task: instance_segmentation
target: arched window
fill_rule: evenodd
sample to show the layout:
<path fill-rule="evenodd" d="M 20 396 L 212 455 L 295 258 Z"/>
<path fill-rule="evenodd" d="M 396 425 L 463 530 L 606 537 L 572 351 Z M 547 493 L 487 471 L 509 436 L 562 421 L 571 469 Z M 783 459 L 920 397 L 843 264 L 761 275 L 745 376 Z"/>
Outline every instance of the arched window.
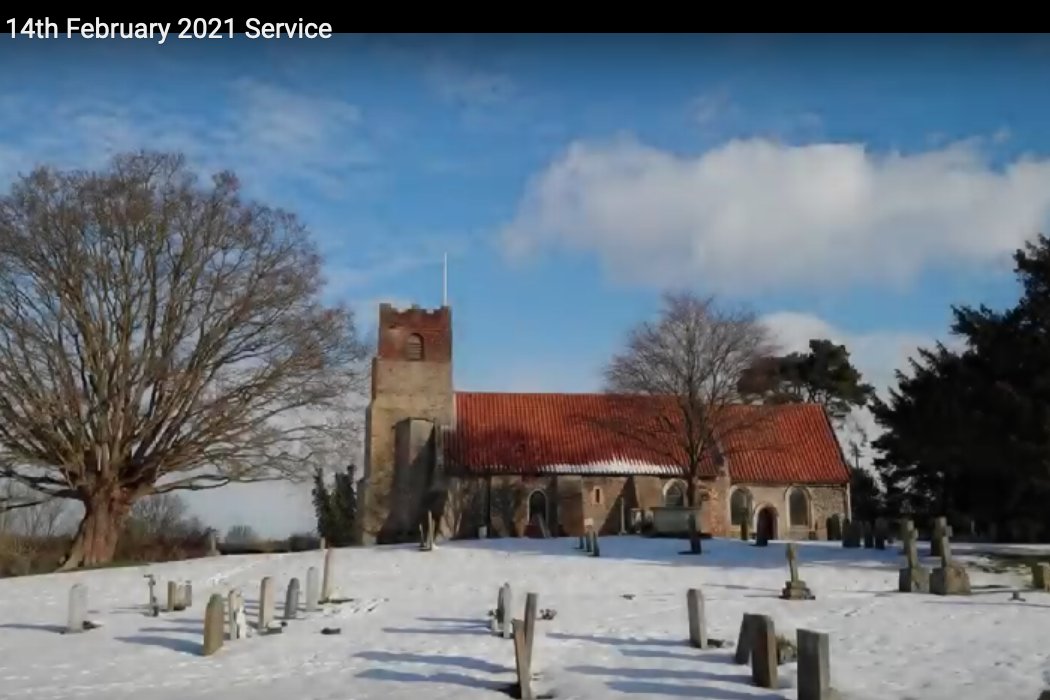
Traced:
<path fill-rule="evenodd" d="M 745 522 L 749 520 L 752 503 L 751 493 L 746 488 L 738 488 L 732 494 L 730 502 L 731 518 L 731 525 L 739 527 Z"/>
<path fill-rule="evenodd" d="M 421 361 L 424 357 L 424 353 L 423 340 L 421 336 L 417 334 L 413 334 L 408 337 L 406 344 L 406 359 L 410 361 Z"/>
<path fill-rule="evenodd" d="M 805 490 L 798 488 L 793 488 L 789 494 L 788 502 L 789 518 L 790 525 L 793 527 L 806 527 L 810 526 L 809 508 L 809 500 Z"/>
<path fill-rule="evenodd" d="M 675 482 L 671 482 L 666 487 L 664 491 L 664 507 L 685 507 L 685 491 L 679 483 Z"/>

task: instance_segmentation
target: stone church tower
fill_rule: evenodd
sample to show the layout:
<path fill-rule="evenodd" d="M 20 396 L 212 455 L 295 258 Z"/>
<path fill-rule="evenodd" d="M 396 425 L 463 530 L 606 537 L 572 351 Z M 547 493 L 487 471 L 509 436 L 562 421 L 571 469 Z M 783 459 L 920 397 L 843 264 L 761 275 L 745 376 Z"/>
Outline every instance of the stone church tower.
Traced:
<path fill-rule="evenodd" d="M 450 306 L 428 311 L 415 306 L 403 312 L 384 302 L 379 309 L 378 349 L 372 364 L 371 400 L 366 416 L 364 475 L 355 538 L 361 544 L 384 543 L 417 539 L 419 522 L 441 465 L 441 429 L 454 421 L 455 401 L 452 373 L 452 320 Z"/>

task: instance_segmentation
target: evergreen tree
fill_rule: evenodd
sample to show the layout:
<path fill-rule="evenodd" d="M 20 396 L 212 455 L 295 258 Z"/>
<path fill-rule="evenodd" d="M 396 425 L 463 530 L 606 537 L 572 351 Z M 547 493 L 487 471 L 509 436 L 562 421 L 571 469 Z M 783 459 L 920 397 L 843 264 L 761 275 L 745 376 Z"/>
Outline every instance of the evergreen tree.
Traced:
<path fill-rule="evenodd" d="M 312 491 L 313 505 L 314 505 L 318 536 L 325 538 L 328 542 L 332 543 L 332 536 L 334 521 L 333 500 L 325 482 L 323 469 L 317 467 L 314 474 L 314 483 Z"/>

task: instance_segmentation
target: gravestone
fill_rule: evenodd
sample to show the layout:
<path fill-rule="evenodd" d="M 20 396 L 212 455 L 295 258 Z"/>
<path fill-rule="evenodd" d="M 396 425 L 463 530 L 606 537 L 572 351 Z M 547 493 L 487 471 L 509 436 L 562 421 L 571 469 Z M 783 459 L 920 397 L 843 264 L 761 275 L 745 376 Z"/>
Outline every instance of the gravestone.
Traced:
<path fill-rule="evenodd" d="M 582 551 L 586 549 L 585 539 L 584 535 L 580 534 L 579 537 L 577 548 L 578 549 Z"/>
<path fill-rule="evenodd" d="M 307 573 L 305 597 L 306 599 L 305 607 L 307 612 L 315 612 L 318 608 L 320 591 L 319 590 L 320 586 L 316 567 L 310 567 Z"/>
<path fill-rule="evenodd" d="M 930 593 L 943 596 L 948 595 L 970 595 L 972 591 L 968 572 L 965 567 L 952 561 L 950 542 L 947 534 L 942 534 L 936 547 L 940 552 L 941 566 L 931 572 L 929 585 Z M 946 531 L 942 528 L 942 533 Z"/>
<path fill-rule="evenodd" d="M 206 556 L 211 557 L 220 555 L 216 534 L 214 530 L 208 530 L 206 538 Z"/>
<path fill-rule="evenodd" d="M 596 530 L 591 530 L 592 541 L 591 552 L 592 556 L 596 557 L 600 557 L 600 542 L 598 534 Z"/>
<path fill-rule="evenodd" d="M 826 519 L 827 540 L 832 541 L 838 541 L 842 539 L 842 520 L 838 514 L 833 514 Z"/>
<path fill-rule="evenodd" d="M 830 649 L 828 634 L 802 629 L 797 629 L 797 687 L 798 691 L 797 700 L 834 700 L 834 694 L 830 682 Z"/>
<path fill-rule="evenodd" d="M 183 587 L 183 604 L 187 609 L 192 607 L 193 602 L 192 581 L 186 581 Z"/>
<path fill-rule="evenodd" d="M 702 545 L 697 520 L 695 514 L 689 514 L 687 523 L 690 545 L 690 553 L 694 555 L 698 555 L 702 553 Z"/>
<path fill-rule="evenodd" d="M 167 586 L 167 599 L 166 612 L 174 612 L 178 606 L 179 598 L 179 589 L 178 584 L 174 581 L 168 581 Z"/>
<path fill-rule="evenodd" d="M 243 639 L 247 637 L 247 621 L 245 616 L 243 598 L 238 590 L 230 590 L 227 599 L 228 638 L 232 641 Z"/>
<path fill-rule="evenodd" d="M 321 603 L 328 603 L 332 597 L 332 588 L 333 584 L 332 575 L 332 564 L 333 550 L 329 547 L 325 552 L 323 567 L 322 586 L 319 601 Z"/>
<path fill-rule="evenodd" d="M 186 590 L 185 585 L 180 585 L 176 584 L 175 611 L 183 611 L 187 609 L 186 596 Z"/>
<path fill-rule="evenodd" d="M 795 543 L 789 543 L 786 547 L 786 556 L 789 566 L 790 579 L 785 584 L 780 597 L 786 600 L 812 600 L 816 598 L 805 583 L 799 577 L 797 559 L 797 549 Z"/>
<path fill-rule="evenodd" d="M 86 617 L 87 613 L 87 587 L 82 583 L 77 583 L 71 587 L 69 594 L 68 607 L 68 613 L 66 633 L 79 633 L 85 631 L 87 621 Z"/>
<path fill-rule="evenodd" d="M 875 540 L 872 524 L 865 520 L 861 525 L 862 530 L 863 546 L 866 549 L 873 549 Z"/>
<path fill-rule="evenodd" d="M 888 537 L 888 527 L 885 519 L 879 518 L 875 520 L 874 531 L 874 548 L 880 550 L 885 550 Z"/>
<path fill-rule="evenodd" d="M 767 689 L 775 689 L 778 684 L 778 657 L 777 642 L 774 623 L 771 617 L 766 615 L 755 615 L 752 621 L 750 650 L 751 658 L 752 680 L 756 687 Z"/>
<path fill-rule="evenodd" d="M 257 627 L 260 631 L 265 631 L 270 627 L 274 620 L 275 600 L 274 582 L 272 578 L 268 576 L 262 579 L 260 586 L 260 596 L 258 612 Z"/>
<path fill-rule="evenodd" d="M 901 540 L 901 553 L 906 554 L 909 538 L 914 535 L 918 539 L 913 520 L 909 518 L 905 518 L 900 521 L 899 533 Z"/>
<path fill-rule="evenodd" d="M 745 542 L 750 542 L 750 526 L 749 517 L 746 517 L 742 520 L 740 528 L 741 536 L 741 540 Z"/>
<path fill-rule="evenodd" d="M 500 589 L 498 597 L 497 608 L 497 619 L 503 638 L 511 638 L 512 632 L 511 624 L 512 620 L 512 611 L 513 597 L 511 587 L 509 583 L 505 583 Z"/>
<path fill-rule="evenodd" d="M 912 528 L 904 528 L 902 532 L 904 552 L 906 559 L 905 566 L 899 570 L 899 592 L 910 593 L 928 593 L 930 589 L 930 573 L 919 563 L 917 548 L 917 532 Z"/>
<path fill-rule="evenodd" d="M 300 593 L 300 582 L 298 578 L 292 578 L 287 587 L 284 609 L 284 620 L 295 620 L 298 616 Z"/>
<path fill-rule="evenodd" d="M 215 593 L 210 598 L 206 606 L 205 614 L 203 640 L 203 655 L 208 656 L 216 653 L 223 646 L 224 606 L 222 594 Z"/>
<path fill-rule="evenodd" d="M 531 666 L 533 644 L 535 636 L 535 628 L 538 606 L 538 594 L 533 592 L 526 593 L 526 601 L 524 615 L 524 631 L 529 664 L 531 670 Z"/>
<path fill-rule="evenodd" d="M 751 648 L 753 635 L 752 631 L 755 615 L 751 614 L 745 613 L 742 618 L 736 647 L 734 651 L 734 663 L 742 665 L 748 664 L 750 660 Z"/>
<path fill-rule="evenodd" d="M 687 608 L 690 644 L 695 648 L 702 649 L 707 648 L 707 637 L 704 599 L 701 591 L 697 589 L 689 589 L 687 593 Z"/>
<path fill-rule="evenodd" d="M 1050 563 L 1040 562 L 1031 565 L 1032 579 L 1033 588 L 1042 591 L 1050 591 Z"/>
<path fill-rule="evenodd" d="M 843 533 L 842 546 L 845 548 L 860 548 L 861 532 L 859 523 L 852 520 L 846 519 L 843 525 Z"/>
<path fill-rule="evenodd" d="M 935 518 L 933 526 L 933 530 L 930 542 L 929 556 L 934 557 L 940 557 L 942 553 L 941 550 L 942 538 L 947 537 L 947 520 L 944 516 Z"/>
<path fill-rule="evenodd" d="M 592 537 L 593 533 L 590 528 L 586 528 L 584 536 L 585 550 L 586 553 L 592 553 L 593 541 Z"/>
<path fill-rule="evenodd" d="M 531 666 L 531 654 L 530 641 L 525 631 L 525 623 L 520 619 L 511 621 L 515 655 L 517 683 L 517 692 L 512 695 L 523 700 L 534 700 L 531 684 L 532 677 Z"/>

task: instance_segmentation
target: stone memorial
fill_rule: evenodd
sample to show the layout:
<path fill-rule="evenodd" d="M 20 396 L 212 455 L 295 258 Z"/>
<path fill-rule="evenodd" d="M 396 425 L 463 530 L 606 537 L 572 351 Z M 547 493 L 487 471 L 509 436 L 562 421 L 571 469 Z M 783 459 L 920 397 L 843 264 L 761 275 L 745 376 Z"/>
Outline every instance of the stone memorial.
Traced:
<path fill-rule="evenodd" d="M 173 581 L 168 581 L 167 586 L 167 599 L 166 612 L 173 612 L 177 609 L 179 601 L 179 587 L 177 582 Z"/>
<path fill-rule="evenodd" d="M 750 650 L 752 674 L 752 680 L 755 686 L 766 689 L 775 689 L 778 685 L 778 649 L 774 622 L 771 617 L 764 615 L 755 615 L 752 620 Z"/>
<path fill-rule="evenodd" d="M 785 584 L 780 596 L 783 600 L 813 600 L 815 597 L 808 587 L 806 583 L 799 578 L 797 559 L 797 549 L 795 543 L 789 543 L 786 547 L 786 556 L 789 566 L 790 578 Z"/>
<path fill-rule="evenodd" d="M 275 607 L 275 598 L 274 583 L 272 578 L 268 576 L 262 579 L 260 586 L 260 595 L 257 620 L 257 629 L 263 633 L 271 626 L 274 621 Z"/>
<path fill-rule="evenodd" d="M 798 628 L 797 633 L 797 700 L 836 700 L 836 694 L 831 687 L 830 678 L 830 649 L 828 634 Z"/>
<path fill-rule="evenodd" d="M 948 537 L 947 528 L 947 519 L 944 517 L 937 517 L 934 521 L 932 535 L 930 541 L 929 557 L 940 557 L 942 553 L 941 550 L 942 538 Z"/>
<path fill-rule="evenodd" d="M 751 614 L 745 613 L 742 618 L 736 647 L 734 651 L 734 663 L 744 665 L 749 663 L 752 638 L 752 629 L 754 622 L 755 615 Z"/>
<path fill-rule="evenodd" d="M 68 615 L 65 633 L 79 633 L 87 630 L 87 587 L 82 583 L 77 583 L 71 587 L 69 594 L 68 605 Z"/>
<path fill-rule="evenodd" d="M 1040 591 L 1050 591 L 1050 563 L 1042 562 L 1031 564 L 1032 582 L 1033 588 Z"/>
<path fill-rule="evenodd" d="M 205 614 L 203 640 L 203 655 L 210 656 L 222 648 L 224 639 L 224 602 L 221 594 L 215 593 L 210 598 L 206 606 Z"/>
<path fill-rule="evenodd" d="M 333 556 L 333 550 L 329 548 L 325 550 L 325 555 L 323 565 L 323 569 L 321 591 L 319 599 L 319 603 L 326 604 L 332 600 L 333 576 L 332 570 Z"/>
<path fill-rule="evenodd" d="M 943 527 L 936 547 L 940 553 L 941 565 L 930 573 L 929 593 L 942 596 L 949 595 L 970 595 L 972 591 L 968 572 L 965 567 L 952 561 L 949 537 Z"/>
<path fill-rule="evenodd" d="M 706 649 L 708 644 L 705 615 L 705 602 L 701 591 L 697 589 L 689 589 L 687 593 L 687 608 L 690 644 L 695 648 Z"/>
<path fill-rule="evenodd" d="M 922 566 L 918 559 L 917 542 L 917 532 L 912 528 L 904 528 L 902 532 L 904 553 L 906 558 L 905 566 L 899 570 L 899 592 L 908 593 L 928 593 L 930 589 L 930 575 L 928 570 Z"/>
<path fill-rule="evenodd" d="M 305 608 L 307 613 L 316 612 L 319 606 L 320 584 L 316 567 L 310 567 L 307 572 L 305 598 Z"/>
<path fill-rule="evenodd" d="M 298 616 L 300 596 L 300 582 L 298 578 L 292 578 L 287 586 L 284 608 L 284 620 L 295 620 Z"/>
<path fill-rule="evenodd" d="M 503 637 L 507 639 L 511 638 L 512 634 L 512 612 L 513 598 L 512 589 L 509 583 L 506 583 L 500 588 L 497 609 L 497 615 L 500 625 Z"/>

